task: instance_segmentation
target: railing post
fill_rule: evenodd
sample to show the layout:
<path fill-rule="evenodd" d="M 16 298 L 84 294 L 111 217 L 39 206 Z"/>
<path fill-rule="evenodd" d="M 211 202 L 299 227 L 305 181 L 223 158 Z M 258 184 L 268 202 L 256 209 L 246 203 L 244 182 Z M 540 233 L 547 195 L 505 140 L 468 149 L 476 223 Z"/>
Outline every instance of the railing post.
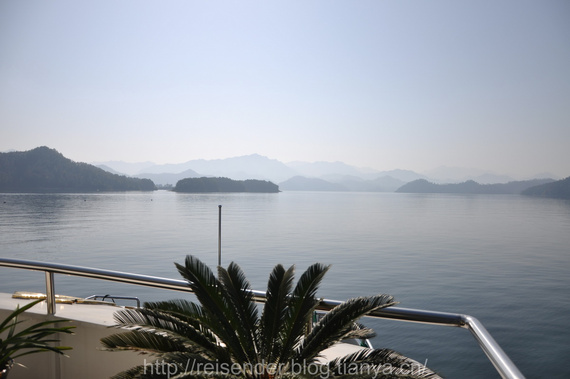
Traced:
<path fill-rule="evenodd" d="M 222 205 L 218 205 L 219 209 L 219 213 L 218 232 L 218 266 L 221 266 L 221 236 L 222 230 L 221 226 L 222 216 Z"/>
<path fill-rule="evenodd" d="M 54 273 L 49 271 L 45 271 L 46 285 L 46 291 L 47 313 L 49 315 L 55 315 L 55 294 L 54 277 Z"/>

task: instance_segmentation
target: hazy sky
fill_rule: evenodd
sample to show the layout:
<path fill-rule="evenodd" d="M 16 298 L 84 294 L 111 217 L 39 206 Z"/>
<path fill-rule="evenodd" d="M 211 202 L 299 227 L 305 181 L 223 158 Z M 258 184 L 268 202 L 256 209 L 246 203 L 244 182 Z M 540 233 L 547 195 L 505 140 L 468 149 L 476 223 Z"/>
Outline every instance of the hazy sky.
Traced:
<path fill-rule="evenodd" d="M 518 176 L 547 171 L 564 177 L 570 175 L 570 0 L 391 1 L 387 0 L 221 1 L 154 1 L 0 0 L 0 151 L 26 150 L 45 144 L 74 160 L 88 162 L 113 160 L 179 163 L 194 159 L 218 159 L 256 153 L 283 161 L 337 161 L 384 170 L 399 168 L 424 171 L 441 165 L 475 167 Z"/>

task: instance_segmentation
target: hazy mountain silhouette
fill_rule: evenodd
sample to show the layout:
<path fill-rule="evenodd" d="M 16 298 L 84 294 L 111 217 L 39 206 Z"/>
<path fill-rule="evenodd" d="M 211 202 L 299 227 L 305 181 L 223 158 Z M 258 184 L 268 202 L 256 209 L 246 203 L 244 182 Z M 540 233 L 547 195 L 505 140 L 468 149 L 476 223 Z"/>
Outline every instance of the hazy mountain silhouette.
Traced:
<path fill-rule="evenodd" d="M 549 172 L 542 172 L 531 176 L 523 178 L 523 180 L 543 179 L 544 178 L 551 178 L 555 180 L 559 180 L 564 179 L 559 176 L 551 173 Z"/>
<path fill-rule="evenodd" d="M 125 175 L 125 173 L 117 171 L 110 167 L 106 165 L 100 164 L 102 165 L 97 165 L 95 166 L 103 170 L 113 174 L 120 175 Z"/>
<path fill-rule="evenodd" d="M 210 160 L 199 159 L 177 164 L 155 165 L 151 167 L 145 168 L 144 172 L 139 172 L 137 176 L 144 177 L 150 177 L 149 174 L 159 174 L 172 173 L 177 174 L 191 170 L 195 173 L 194 177 L 199 176 L 226 177 L 237 180 L 256 179 L 269 180 L 275 182 L 283 181 L 297 174 L 296 172 L 279 161 L 255 154 L 244 156 L 231 158 Z"/>
<path fill-rule="evenodd" d="M 156 166 L 156 164 L 152 162 L 138 162 L 130 163 L 132 162 L 114 161 L 107 161 L 103 162 L 92 162 L 92 164 L 105 170 L 109 172 L 132 176 L 141 172 L 143 172 L 148 168 Z"/>
<path fill-rule="evenodd" d="M 553 198 L 566 199 L 570 199 L 570 177 L 564 179 L 532 187 L 527 189 L 522 192 L 523 195 L 527 195 L 531 196 Z"/>
<path fill-rule="evenodd" d="M 0 153 L 0 191 L 5 192 L 86 192 L 109 191 L 151 191 L 156 189 L 152 180 L 131 178 L 110 173 L 102 169 L 86 163 L 74 162 L 55 150 L 42 146 L 29 151 L 21 152 Z"/>
<path fill-rule="evenodd" d="M 471 179 L 480 184 L 491 184 L 506 183 L 510 182 L 515 181 L 514 178 L 511 177 L 507 175 L 502 175 L 490 173 L 485 173 L 480 175 L 472 177 Z M 469 178 L 465 176 L 464 180 L 469 180 Z"/>
<path fill-rule="evenodd" d="M 415 181 L 405 184 L 396 191 L 402 193 L 447 193 L 470 194 L 518 194 L 531 187 L 547 183 L 553 182 L 553 179 L 537 179 L 525 181 L 515 181 L 507 183 L 493 184 L 480 184 L 472 180 L 461 183 L 443 184 L 438 184 L 430 182 L 424 179 L 420 179 Z"/>
<path fill-rule="evenodd" d="M 340 176 L 351 175 L 361 177 L 370 172 L 346 164 L 342 162 L 312 162 L 314 163 L 296 161 L 285 164 L 290 168 L 295 170 L 300 176 L 318 178 L 324 178 L 328 175 L 333 175 Z"/>
<path fill-rule="evenodd" d="M 492 182 L 509 180 L 508 176 L 490 173 L 482 170 L 453 167 L 441 167 L 431 172 L 441 177 L 445 176 L 458 178 L 468 174 L 472 175 L 469 179 L 455 184 L 436 184 L 436 180 L 409 170 L 375 171 L 371 169 L 354 167 L 341 162 L 293 162 L 288 164 L 256 154 L 224 159 L 208 160 L 193 160 L 178 164 L 157 165 L 150 162 L 129 163 L 117 161 L 101 162 L 99 168 L 83 163 L 75 163 L 54 150 L 45 147 L 41 147 L 27 152 L 2 153 L 4 158 L 7 154 L 42 153 L 46 154 L 45 159 L 55 164 L 51 174 L 46 171 L 43 184 L 32 178 L 22 179 L 20 173 L 9 172 L 14 162 L 4 163 L 0 168 L 3 174 L 2 181 L 5 191 L 8 185 L 14 191 L 34 183 L 45 190 L 127 190 L 140 188 L 141 182 L 127 184 L 126 179 L 149 179 L 160 185 L 174 184 L 183 179 L 202 177 L 224 177 L 236 180 L 256 179 L 280 183 L 283 190 L 355 191 L 378 192 L 434 192 L 485 193 L 519 193 L 532 186 L 552 182 L 552 180 L 509 181 L 500 185 Z M 48 170 L 48 165 L 36 162 L 35 169 Z M 117 173 L 130 173 L 137 178 L 127 178 Z M 83 167 L 83 175 L 77 172 L 77 166 Z M 66 182 L 72 176 L 77 183 Z M 54 153 L 60 157 L 60 161 L 54 160 Z M 98 179 L 86 179 L 89 175 Z M 62 159 L 68 161 L 64 165 Z"/>
<path fill-rule="evenodd" d="M 374 176 L 377 178 L 388 177 L 399 180 L 405 183 L 408 182 L 419 179 L 427 179 L 426 175 L 419 174 L 413 171 L 409 170 L 396 169 L 392 170 L 379 172 Z"/>
<path fill-rule="evenodd" d="M 297 176 L 279 184 L 280 189 L 287 191 L 343 191 L 366 192 L 393 192 L 406 182 L 388 176 L 384 176 L 373 180 L 365 180 L 358 177 L 348 175 L 341 177 L 336 177 L 335 181 L 329 181 L 318 178 L 309 178 L 301 176 Z"/>
<path fill-rule="evenodd" d="M 201 177 L 204 176 L 190 169 L 189 169 L 179 173 L 143 173 L 128 175 L 135 178 L 145 179 L 149 179 L 153 181 L 156 185 L 174 185 L 180 180 L 187 178 L 194 178 Z M 123 173 L 121 173 L 106 165 L 103 164 L 96 166 L 108 172 L 121 175 L 126 175 Z"/>
<path fill-rule="evenodd" d="M 363 180 L 359 181 L 351 180 L 347 180 L 339 182 L 349 189 L 350 191 L 369 192 L 393 192 L 404 184 L 407 183 L 406 182 L 388 175 L 384 175 L 373 180 Z"/>
<path fill-rule="evenodd" d="M 439 183 L 459 183 L 471 180 L 484 184 L 505 183 L 515 180 L 511 177 L 506 175 L 501 175 L 475 168 L 441 166 L 428 171 L 424 174 L 434 182 Z"/>
<path fill-rule="evenodd" d="M 149 162 L 138 163 L 110 162 L 103 163 L 117 172 L 133 172 L 137 168 L 144 167 L 143 171 L 136 172 L 136 177 L 152 179 L 156 184 L 172 184 L 185 177 L 227 177 L 235 180 L 254 179 L 267 180 L 277 183 L 282 183 L 296 176 L 320 179 L 333 184 L 338 184 L 343 187 L 325 186 L 329 188 L 345 188 L 352 191 L 382 191 L 393 192 L 404 184 L 419 179 L 423 179 L 436 183 L 461 183 L 471 179 L 482 184 L 508 183 L 513 181 L 510 176 L 491 173 L 483 170 L 455 167 L 440 167 L 424 175 L 413 171 L 400 169 L 385 171 L 378 171 L 367 168 L 360 168 L 348 165 L 342 162 L 295 162 L 285 163 L 256 154 L 223 159 L 208 160 L 200 159 L 178 164 L 154 165 L 149 166 Z M 307 182 L 303 184 L 297 181 L 296 188 L 322 188 L 317 182 Z M 552 177 L 552 176 L 539 175 L 534 177 Z M 281 188 L 286 189 L 290 183 Z"/>
<path fill-rule="evenodd" d="M 189 169 L 180 173 L 163 173 L 159 174 L 145 173 L 134 175 L 134 177 L 141 178 L 146 178 L 152 180 L 155 184 L 160 185 L 167 185 L 169 184 L 174 186 L 177 182 L 183 179 L 188 178 L 196 178 L 204 176 L 190 169 Z"/>
<path fill-rule="evenodd" d="M 319 178 L 334 183 L 341 183 L 345 181 L 372 180 L 388 176 L 401 181 L 400 185 L 406 182 L 420 178 L 426 178 L 422 175 L 409 170 L 375 171 L 371 169 L 353 167 L 341 162 L 296 162 L 285 164 L 279 161 L 256 154 L 225 159 L 207 160 L 194 160 L 178 164 L 155 165 L 151 167 L 145 167 L 144 172 L 139 172 L 134 176 L 152 179 L 156 184 L 164 184 L 168 181 L 177 182 L 173 179 L 180 179 L 179 175 L 171 176 L 165 175 L 155 176 L 159 174 L 179 174 L 188 170 L 194 171 L 189 177 L 209 176 L 218 177 L 227 177 L 238 180 L 249 178 L 263 179 L 275 182 L 282 182 L 296 176 Z M 114 162 L 105 162 L 104 164 L 117 171 L 124 169 L 132 173 L 133 168 L 127 168 L 125 163 L 118 165 Z M 394 183 L 388 187 L 394 187 Z"/>
<path fill-rule="evenodd" d="M 309 178 L 301 176 L 296 176 L 279 184 L 279 188 L 284 191 L 347 191 L 348 189 L 342 185 L 337 183 L 333 183 L 326 181 L 322 179 L 314 178 Z"/>

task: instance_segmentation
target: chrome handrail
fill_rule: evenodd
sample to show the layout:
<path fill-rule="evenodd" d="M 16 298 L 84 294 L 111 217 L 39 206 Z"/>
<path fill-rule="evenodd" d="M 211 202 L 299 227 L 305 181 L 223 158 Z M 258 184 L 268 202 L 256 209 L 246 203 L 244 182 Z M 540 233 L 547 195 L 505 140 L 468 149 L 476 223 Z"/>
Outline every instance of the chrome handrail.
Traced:
<path fill-rule="evenodd" d="M 138 297 L 128 296 L 119 296 L 107 294 L 105 295 L 92 295 L 85 298 L 85 300 L 96 300 L 100 298 L 102 302 L 103 301 L 107 300 L 105 299 L 110 299 L 114 304 L 116 300 L 132 300 L 136 302 L 137 306 L 135 307 L 140 308 L 141 308 L 140 304 L 140 300 Z"/>
<path fill-rule="evenodd" d="M 457 326 L 469 330 L 502 378 L 516 379 L 525 377 L 522 374 L 482 324 L 475 318 L 469 315 L 394 307 L 390 307 L 371 312 L 368 317 L 450 326 Z M 0 266 L 23 269 L 44 271 L 46 279 L 46 297 L 48 314 L 55 314 L 54 273 L 106 280 L 157 288 L 188 292 L 192 292 L 186 281 L 108 270 L 54 263 L 6 258 L 0 258 Z M 317 309 L 327 311 L 342 303 L 342 301 L 322 299 Z M 266 292 L 253 290 L 254 299 L 258 302 L 265 302 Z"/>

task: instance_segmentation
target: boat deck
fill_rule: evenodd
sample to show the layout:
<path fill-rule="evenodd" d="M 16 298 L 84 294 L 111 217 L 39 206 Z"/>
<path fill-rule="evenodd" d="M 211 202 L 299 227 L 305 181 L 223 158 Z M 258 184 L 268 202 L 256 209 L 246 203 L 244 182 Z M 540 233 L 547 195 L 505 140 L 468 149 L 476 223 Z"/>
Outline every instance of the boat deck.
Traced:
<path fill-rule="evenodd" d="M 15 364 L 10 373 L 10 379 L 25 379 L 34 378 L 57 379 L 75 379 L 79 378 L 92 379 L 107 378 L 119 372 L 144 362 L 144 357 L 133 352 L 109 352 L 101 350 L 100 338 L 116 332 L 113 328 L 108 328 L 114 324 L 113 315 L 120 307 L 109 305 L 66 303 L 56 303 L 57 315 L 48 315 L 46 301 L 38 304 L 20 316 L 18 320 L 29 320 L 33 322 L 37 322 L 48 319 L 69 319 L 76 328 L 73 335 L 63 334 L 59 336 L 61 345 L 74 347 L 66 353 L 69 357 L 61 356 L 49 352 L 24 356 L 16 360 L 26 368 Z M 22 306 L 32 301 L 25 299 L 16 299 L 7 293 L 0 293 L 0 319 L 4 318 L 15 309 L 18 305 Z"/>
<path fill-rule="evenodd" d="M 11 379 L 38 377 L 50 379 L 75 378 L 95 378 L 108 377 L 118 372 L 136 365 L 145 364 L 144 358 L 132 352 L 109 353 L 100 349 L 100 338 L 116 331 L 108 326 L 113 324 L 112 314 L 119 308 L 107 305 L 70 303 L 59 303 L 54 292 L 55 274 L 71 275 L 185 292 L 192 292 L 185 281 L 130 273 L 53 263 L 5 258 L 0 258 L 0 266 L 20 269 L 45 271 L 47 300 L 28 313 L 31 318 L 70 318 L 78 328 L 76 336 L 62 335 L 62 345 L 75 347 L 70 354 L 75 359 L 69 359 L 51 354 L 42 354 L 24 357 L 32 359 L 35 367 L 40 367 L 40 372 L 33 374 L 31 370 L 21 375 L 21 368 L 15 367 L 11 375 Z M 468 315 L 406 308 L 390 307 L 370 312 L 369 317 L 464 328 L 470 332 L 502 378 L 525 378 L 481 323 L 475 318 Z M 18 305 L 32 300 L 12 299 L 11 294 L 1 294 L 0 299 L 0 317 L 6 315 Z M 322 299 L 316 310 L 329 311 L 343 302 L 335 300 Z M 265 302 L 265 292 L 252 290 L 253 299 L 259 302 Z M 43 364 L 37 364 L 41 358 Z"/>

